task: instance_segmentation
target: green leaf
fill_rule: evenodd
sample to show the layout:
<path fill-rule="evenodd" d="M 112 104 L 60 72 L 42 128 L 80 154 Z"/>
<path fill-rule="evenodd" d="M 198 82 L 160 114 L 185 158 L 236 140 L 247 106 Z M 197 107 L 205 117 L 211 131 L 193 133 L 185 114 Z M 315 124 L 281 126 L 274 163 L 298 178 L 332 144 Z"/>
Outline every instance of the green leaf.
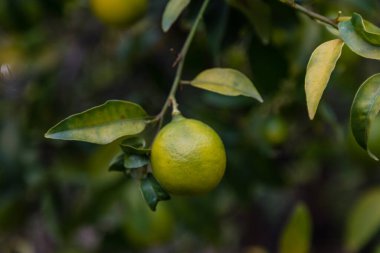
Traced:
<path fill-rule="evenodd" d="M 161 25 L 163 32 L 167 32 L 180 15 L 183 11 L 189 4 L 191 0 L 169 0 L 169 1 L 166 6 L 164 12 Z"/>
<path fill-rule="evenodd" d="M 146 148 L 145 149 L 146 144 L 145 139 L 144 139 L 140 137 L 131 137 L 133 138 L 129 138 L 123 141 L 120 145 L 122 149 L 125 154 L 131 154 L 146 155 L 150 153 L 150 149 Z"/>
<path fill-rule="evenodd" d="M 347 20 L 349 21 L 343 21 L 338 24 L 339 30 L 340 35 L 342 39 L 353 52 L 363 57 L 371 59 L 375 59 L 380 60 L 380 47 L 376 46 L 373 45 L 364 40 L 355 30 L 351 21 L 352 20 Z"/>
<path fill-rule="evenodd" d="M 362 247 L 366 245 L 371 238 L 379 231 L 380 227 L 380 188 L 379 187 L 369 191 L 362 195 L 359 199 L 354 205 L 348 217 L 345 236 L 345 246 L 348 252 L 356 252 L 360 251 Z"/>
<path fill-rule="evenodd" d="M 380 244 L 376 246 L 373 252 L 374 253 L 380 253 Z"/>
<path fill-rule="evenodd" d="M 309 118 L 313 119 L 317 110 L 319 103 L 325 89 L 326 88 L 332 72 L 336 65 L 336 63 L 340 56 L 344 43 L 341 39 L 336 39 L 324 43 L 317 47 L 312 54 L 308 63 L 307 68 L 305 80 L 305 88 L 306 96 Z"/>
<path fill-rule="evenodd" d="M 137 134 L 145 130 L 147 114 L 139 105 L 127 101 L 111 100 L 101 105 L 71 116 L 60 122 L 49 130 L 45 135 L 46 138 L 82 141 L 99 144 L 107 144 L 123 136 Z"/>
<path fill-rule="evenodd" d="M 191 82 L 192 86 L 211 91 L 221 94 L 226 95 L 233 96 L 242 95 L 254 98 L 261 102 L 263 102 L 262 98 L 253 84 L 245 75 L 238 71 L 233 69 L 225 68 L 212 68 L 214 69 L 209 69 L 202 72 L 193 80 Z"/>
<path fill-rule="evenodd" d="M 357 92 L 352 105 L 351 110 L 351 129 L 354 137 L 357 142 L 363 149 L 367 150 L 368 154 L 374 159 L 378 161 L 379 160 L 376 156 L 372 154 L 368 147 L 368 138 L 371 125 L 372 122 L 380 110 L 380 74 L 375 74 L 366 80 L 360 87 Z"/>
<path fill-rule="evenodd" d="M 113 158 L 113 159 L 110 163 L 109 167 L 109 171 L 112 171 L 125 172 L 124 161 L 124 154 L 122 153 Z"/>
<path fill-rule="evenodd" d="M 157 205 L 159 201 L 169 200 L 170 199 L 170 195 L 162 188 L 152 174 L 149 173 L 146 178 L 144 178 L 141 182 L 141 190 L 143 194 L 144 198 L 151 209 L 151 210 L 155 211 Z"/>
<path fill-rule="evenodd" d="M 362 17 L 360 14 L 354 13 L 352 16 L 351 21 L 354 28 L 357 33 L 366 41 L 371 44 L 375 46 L 380 46 L 380 28 L 369 22 L 365 20 L 364 21 Z"/>
<path fill-rule="evenodd" d="M 131 169 L 140 168 L 148 164 L 149 162 L 149 158 L 145 155 L 137 155 L 131 154 L 133 155 L 125 155 L 124 160 L 124 167 L 128 169 Z"/>
<path fill-rule="evenodd" d="M 298 203 L 290 217 L 288 222 L 283 231 L 280 240 L 280 244 L 279 253 L 307 253 L 310 251 L 311 233 L 312 222 L 308 208 L 302 203 Z"/>

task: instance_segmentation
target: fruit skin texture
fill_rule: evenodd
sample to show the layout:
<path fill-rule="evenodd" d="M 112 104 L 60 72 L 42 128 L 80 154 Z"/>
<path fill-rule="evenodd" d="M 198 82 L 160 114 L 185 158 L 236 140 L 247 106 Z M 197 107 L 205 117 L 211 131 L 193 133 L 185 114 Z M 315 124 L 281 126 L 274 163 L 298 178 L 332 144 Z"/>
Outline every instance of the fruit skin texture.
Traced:
<path fill-rule="evenodd" d="M 208 192 L 217 186 L 224 175 L 226 164 L 226 155 L 224 146 L 219 136 L 212 128 L 198 120 L 184 118 L 183 116 L 178 115 L 159 132 L 154 141 L 152 146 L 151 157 L 152 170 L 155 177 L 164 189 L 172 194 L 183 195 L 194 195 Z"/>
<path fill-rule="evenodd" d="M 126 27 L 134 22 L 138 18 L 143 15 L 147 8 L 147 0 L 90 0 L 90 5 L 93 12 L 95 16 L 99 18 L 103 23 L 113 26 L 122 27 Z"/>

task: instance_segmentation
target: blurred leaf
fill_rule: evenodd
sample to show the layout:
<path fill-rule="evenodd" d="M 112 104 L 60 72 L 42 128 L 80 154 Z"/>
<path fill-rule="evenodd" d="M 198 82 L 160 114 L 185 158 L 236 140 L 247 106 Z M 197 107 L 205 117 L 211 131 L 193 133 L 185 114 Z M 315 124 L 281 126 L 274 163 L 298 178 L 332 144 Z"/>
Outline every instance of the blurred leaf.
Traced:
<path fill-rule="evenodd" d="M 166 6 L 164 12 L 161 25 L 163 32 L 167 32 L 180 15 L 183 11 L 189 4 L 191 0 L 169 0 L 169 1 Z"/>
<path fill-rule="evenodd" d="M 137 155 L 131 154 L 133 155 L 125 155 L 124 160 L 124 167 L 128 169 L 131 169 L 140 168 L 148 164 L 149 162 L 149 158 L 145 155 Z"/>
<path fill-rule="evenodd" d="M 374 159 L 378 161 L 378 158 L 373 154 L 371 152 L 368 147 L 368 139 L 370 127 L 372 122 L 380 110 L 380 74 L 375 74 L 366 80 L 360 87 L 357 92 L 352 105 L 351 110 L 351 127 L 353 135 L 358 144 L 364 149 L 367 150 L 368 154 Z"/>
<path fill-rule="evenodd" d="M 170 195 L 162 188 L 152 174 L 148 174 L 146 178 L 144 178 L 141 182 L 141 189 L 144 197 L 151 210 L 155 211 L 157 205 L 159 201 L 168 200 L 170 199 Z"/>
<path fill-rule="evenodd" d="M 215 62 L 219 63 L 221 55 L 221 49 L 223 41 L 226 31 L 226 25 L 228 24 L 229 12 L 229 7 L 222 1 L 219 2 L 209 7 L 212 7 L 204 18 L 205 22 L 204 23 L 206 27 L 208 40 L 207 41 L 209 45 L 214 58 Z"/>
<path fill-rule="evenodd" d="M 309 211 L 307 207 L 302 203 L 298 203 L 289 219 L 289 220 L 281 235 L 279 253 L 306 253 L 310 251 L 311 237 L 311 231 L 312 223 Z"/>
<path fill-rule="evenodd" d="M 354 205 L 348 217 L 346 229 L 345 240 L 345 245 L 346 249 L 350 252 L 356 252 L 360 251 L 363 246 L 379 231 L 380 227 L 380 188 L 375 188 L 363 194 L 359 199 Z"/>
<path fill-rule="evenodd" d="M 305 87 L 307 104 L 309 116 L 310 119 L 313 119 L 317 110 L 320 100 L 327 85 L 330 78 L 331 74 L 335 67 L 336 63 L 339 58 L 341 54 L 342 48 L 344 44 L 342 40 L 336 39 L 324 43 L 317 47 L 311 56 L 309 62 L 307 66 L 307 70 L 305 80 Z"/>
<path fill-rule="evenodd" d="M 110 163 L 109 167 L 109 171 L 112 171 L 125 172 L 124 161 L 124 154 L 122 153 L 114 157 L 114 158 Z"/>
<path fill-rule="evenodd" d="M 253 84 L 245 75 L 238 71 L 233 69 L 225 68 L 212 68 L 214 69 L 209 69 L 202 72 L 193 80 L 191 82 L 192 86 L 211 91 L 221 94 L 226 95 L 233 96 L 242 95 L 254 98 L 261 102 L 263 102 L 262 98 Z"/>
<path fill-rule="evenodd" d="M 227 0 L 228 3 L 237 9 L 245 15 L 249 21 L 256 31 L 261 40 L 264 44 L 268 44 L 270 39 L 271 31 L 271 10 L 268 4 L 260 0 L 250 0 L 245 2 L 237 0 Z"/>
<path fill-rule="evenodd" d="M 365 20 L 363 20 L 361 15 L 357 13 L 353 13 L 351 20 L 353 26 L 356 32 L 366 41 L 376 46 L 380 46 L 380 28 L 369 22 Z"/>
<path fill-rule="evenodd" d="M 73 140 L 82 141 L 99 144 L 107 144 L 123 136 L 137 134 L 145 130 L 147 113 L 138 105 L 127 101 L 115 100 L 110 100 L 102 105 L 95 107 L 81 113 L 75 114 L 63 120 L 49 130 L 45 135 L 46 138 L 66 140 Z"/>
<path fill-rule="evenodd" d="M 120 145 L 122 149 L 125 154 L 134 154 L 145 155 L 150 153 L 150 149 L 146 148 L 145 149 L 146 144 L 145 139 L 141 137 L 131 137 L 133 138 L 129 138 L 123 141 Z"/>
<path fill-rule="evenodd" d="M 370 44 L 361 37 L 355 30 L 351 21 L 352 20 L 347 20 L 349 21 L 343 21 L 338 24 L 339 30 L 340 35 L 342 39 L 352 51 L 361 56 L 367 58 L 380 60 L 380 47 L 375 46 L 371 44 Z"/>
<path fill-rule="evenodd" d="M 373 253 L 380 253 L 380 244 L 378 245 L 377 246 L 374 250 Z"/>

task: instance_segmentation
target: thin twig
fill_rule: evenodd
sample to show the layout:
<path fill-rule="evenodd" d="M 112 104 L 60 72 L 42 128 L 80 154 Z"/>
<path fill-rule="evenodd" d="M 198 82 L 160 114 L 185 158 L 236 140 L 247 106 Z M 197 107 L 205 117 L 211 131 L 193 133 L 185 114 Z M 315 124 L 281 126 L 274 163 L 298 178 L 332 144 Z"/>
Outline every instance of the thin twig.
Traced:
<path fill-rule="evenodd" d="M 288 1 L 280 1 L 283 3 L 303 13 L 313 19 L 321 22 L 331 26 L 336 29 L 338 29 L 337 20 L 331 19 L 322 15 L 312 11 L 298 4 L 293 1 Z"/>
<path fill-rule="evenodd" d="M 182 85 L 190 85 L 191 83 L 191 81 L 187 80 L 181 80 L 180 83 Z"/>
<path fill-rule="evenodd" d="M 160 112 L 152 121 L 159 121 L 158 129 L 162 128 L 163 118 L 166 112 L 173 101 L 175 102 L 175 94 L 177 90 L 180 83 L 181 78 L 183 71 L 184 62 L 190 46 L 200 22 L 207 7 L 210 0 L 204 0 L 204 1 L 198 14 L 190 31 L 186 40 L 175 62 L 176 66 L 178 62 L 178 64 L 175 77 L 168 96 Z"/>
<path fill-rule="evenodd" d="M 176 67 L 179 62 L 182 58 L 182 55 L 180 54 L 178 54 L 175 60 L 172 65 L 173 68 Z"/>

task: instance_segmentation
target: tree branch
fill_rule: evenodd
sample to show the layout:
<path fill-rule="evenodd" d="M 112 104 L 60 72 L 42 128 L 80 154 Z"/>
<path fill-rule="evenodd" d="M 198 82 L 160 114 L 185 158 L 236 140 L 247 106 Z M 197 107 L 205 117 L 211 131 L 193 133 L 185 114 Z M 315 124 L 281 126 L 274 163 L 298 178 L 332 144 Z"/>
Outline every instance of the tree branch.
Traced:
<path fill-rule="evenodd" d="M 171 103 L 175 104 L 174 105 L 174 109 L 178 111 L 177 107 L 177 103 L 175 98 L 175 94 L 177 90 L 180 83 L 181 78 L 183 71 L 184 62 L 192 41 L 195 35 L 197 29 L 210 0 L 204 0 L 204 1 L 198 14 L 191 29 L 185 42 L 178 56 L 173 65 L 177 65 L 178 64 L 175 77 L 170 91 L 168 96 L 160 112 L 152 121 L 159 121 L 159 125 L 158 128 L 160 129 L 162 125 L 163 118 Z"/>
<path fill-rule="evenodd" d="M 314 12 L 308 9 L 307 9 L 299 4 L 295 3 L 294 0 L 279 0 L 283 3 L 303 13 L 308 16 L 312 19 L 317 20 L 321 22 L 331 26 L 336 29 L 338 29 L 337 22 L 338 24 L 337 19 L 331 19 L 320 14 Z"/>

